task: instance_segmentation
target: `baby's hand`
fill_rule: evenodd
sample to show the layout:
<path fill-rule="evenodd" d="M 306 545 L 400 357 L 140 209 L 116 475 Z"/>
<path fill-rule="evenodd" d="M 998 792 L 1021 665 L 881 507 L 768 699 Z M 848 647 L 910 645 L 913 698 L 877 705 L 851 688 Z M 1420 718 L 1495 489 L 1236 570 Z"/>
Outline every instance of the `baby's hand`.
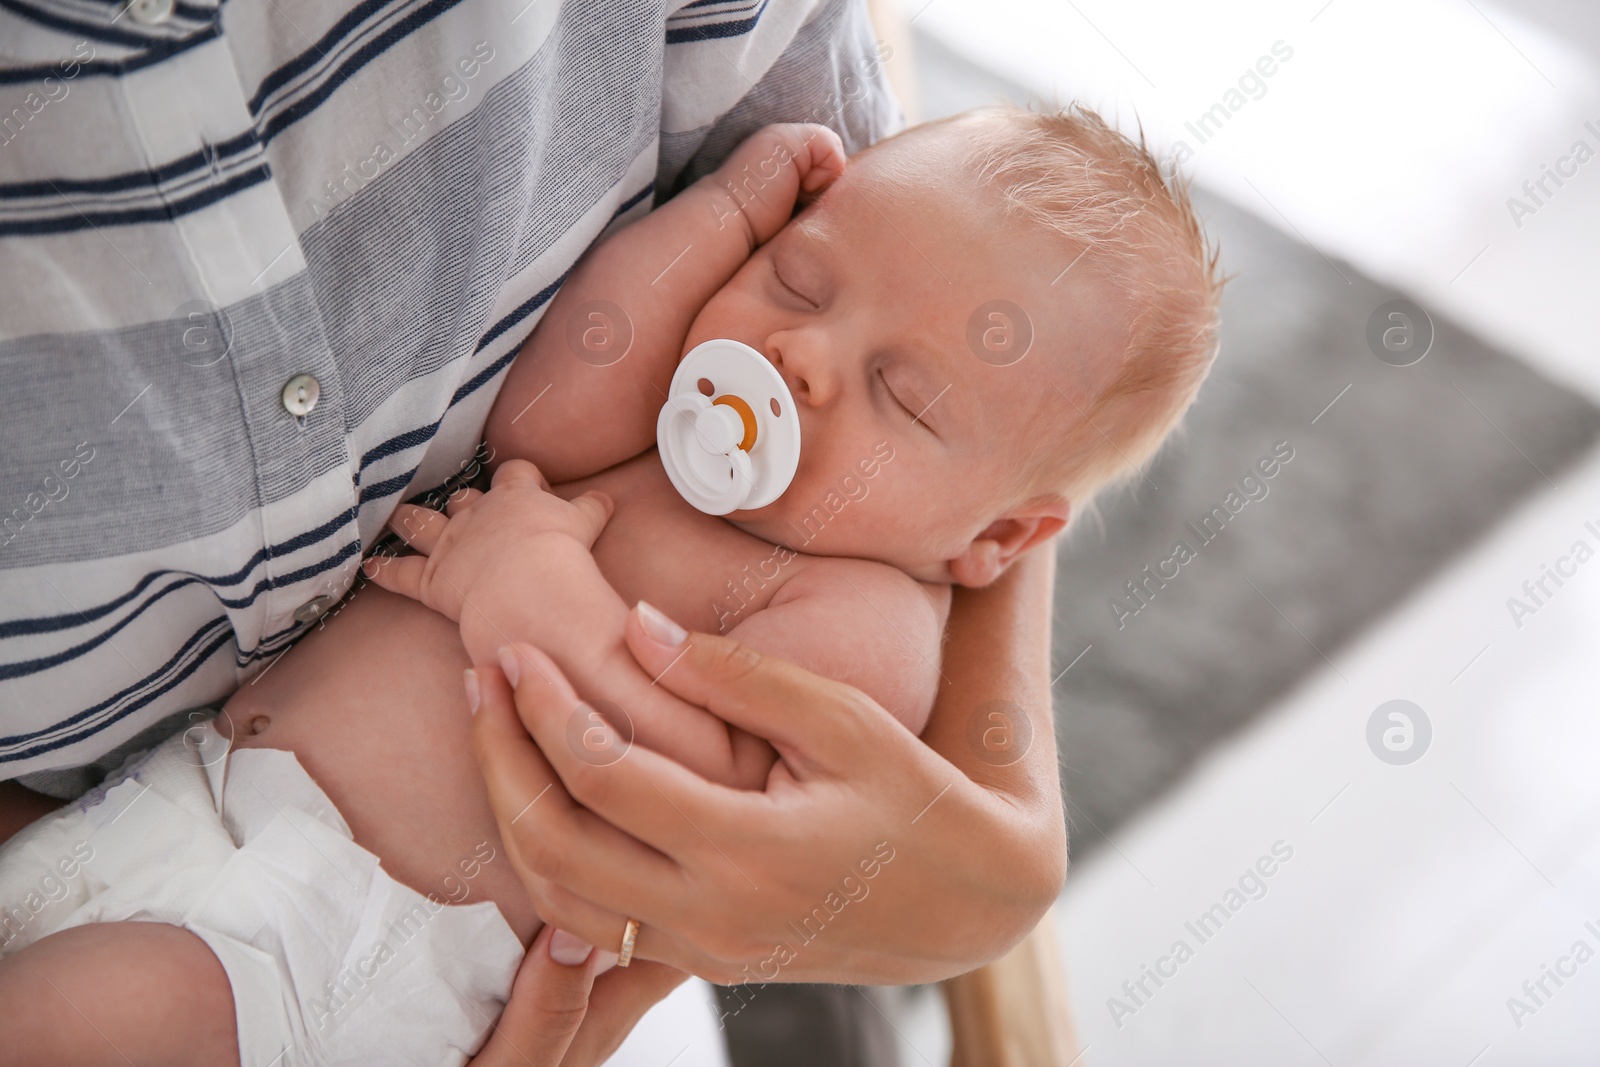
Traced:
<path fill-rule="evenodd" d="M 553 495 L 537 467 L 524 460 L 508 460 L 495 472 L 489 493 L 468 490 L 450 502 L 447 515 L 414 505 L 398 505 L 388 525 L 421 555 L 389 558 L 371 557 L 362 566 L 367 577 L 385 589 L 417 600 L 459 623 L 466 603 L 484 606 L 503 588 L 503 577 L 513 565 L 523 577 L 532 561 L 565 555 L 562 549 L 577 546 L 587 553 L 612 515 L 612 500 L 602 493 L 590 492 L 568 501 Z"/>
<path fill-rule="evenodd" d="M 844 172 L 847 157 L 839 136 L 830 128 L 816 124 L 778 124 L 765 127 L 748 137 L 711 176 L 707 176 L 731 199 L 715 206 L 719 227 L 741 219 L 748 227 L 754 248 L 772 237 L 791 217 L 797 201 L 817 196 Z"/>

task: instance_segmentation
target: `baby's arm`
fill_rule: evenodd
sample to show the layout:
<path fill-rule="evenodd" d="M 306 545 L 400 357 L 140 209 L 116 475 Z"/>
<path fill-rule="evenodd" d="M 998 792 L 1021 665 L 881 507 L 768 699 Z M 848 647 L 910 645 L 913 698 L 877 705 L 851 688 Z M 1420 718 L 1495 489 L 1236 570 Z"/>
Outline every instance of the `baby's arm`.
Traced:
<path fill-rule="evenodd" d="M 820 125 L 787 124 L 766 127 L 750 137 L 717 169 L 650 214 L 595 246 L 574 268 L 512 366 L 489 417 L 485 432 L 494 457 L 533 460 L 554 484 L 594 474 L 651 448 L 656 420 L 693 318 L 759 245 L 772 237 L 790 218 L 799 195 L 820 193 L 845 167 L 844 149 L 836 134 Z"/>
<path fill-rule="evenodd" d="M 707 710 L 683 703 L 642 672 L 623 642 L 627 607 L 601 573 L 589 549 L 610 513 L 606 499 L 590 492 L 568 502 L 540 488 L 538 469 L 523 460 L 512 460 L 498 468 L 489 494 L 467 493 L 447 516 L 412 505 L 399 505 L 391 524 L 422 556 L 371 558 L 363 565 L 367 576 L 386 589 L 417 600 L 459 624 L 463 644 L 475 665 L 495 664 L 499 649 L 513 641 L 524 641 L 545 651 L 597 708 L 610 704 L 626 713 L 639 743 L 668 755 L 714 782 L 760 789 L 775 758 L 767 742 L 736 730 Z"/>
<path fill-rule="evenodd" d="M 950 604 L 949 587 L 925 586 L 888 565 L 862 560 L 830 559 L 816 561 L 783 585 L 767 607 L 733 629 L 729 635 L 753 649 L 791 661 L 811 671 L 861 689 L 916 734 L 921 734 L 937 694 L 942 635 Z"/>

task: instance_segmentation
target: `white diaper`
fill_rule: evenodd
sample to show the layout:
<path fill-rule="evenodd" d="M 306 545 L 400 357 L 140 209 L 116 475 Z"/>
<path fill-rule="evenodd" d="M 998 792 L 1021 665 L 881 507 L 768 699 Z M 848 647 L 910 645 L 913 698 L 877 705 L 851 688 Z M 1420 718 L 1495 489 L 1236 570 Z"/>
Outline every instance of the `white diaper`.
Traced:
<path fill-rule="evenodd" d="M 242 1067 L 357 1064 L 461 1064 L 480 1047 L 500 1013 L 523 955 L 521 944 L 493 902 L 453 907 L 393 881 L 370 852 L 356 845 L 342 816 L 289 751 L 249 748 L 228 753 L 228 743 L 206 722 L 135 758 L 82 799 L 20 832 L 0 850 L 0 957 L 58 930 L 95 922 L 162 921 L 193 931 L 214 951 L 229 977 L 235 1003 Z"/>

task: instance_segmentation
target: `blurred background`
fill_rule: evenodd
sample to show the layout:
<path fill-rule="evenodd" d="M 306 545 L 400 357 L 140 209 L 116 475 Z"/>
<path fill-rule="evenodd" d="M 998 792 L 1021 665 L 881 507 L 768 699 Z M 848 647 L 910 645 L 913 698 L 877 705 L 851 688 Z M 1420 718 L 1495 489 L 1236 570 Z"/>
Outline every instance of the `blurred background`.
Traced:
<path fill-rule="evenodd" d="M 1070 1054 L 1008 1061 L 1091 1065 L 1532 1066 L 1600 1063 L 1600 253 L 1600 6 L 1589 0 L 876 0 L 870 5 L 908 116 L 922 121 L 1001 99 L 1045 105 L 1080 101 L 1147 139 L 1186 174 L 1227 273 L 1220 361 L 1180 433 L 1145 474 L 1107 495 L 1059 550 L 1054 695 L 1073 864 L 1053 917 L 1065 984 L 1060 1023 L 1074 1035 Z M 943 1067 L 952 1057 L 950 1014 L 933 988 L 829 1000 L 735 1021 L 726 1034 L 735 1065 L 794 1063 L 795 1036 L 828 1027 L 829 1003 L 856 1006 L 834 1025 L 868 1062 Z M 1265 457 L 1281 460 L 1264 493 L 1228 497 Z M 1182 540 L 1196 552 L 1173 579 L 1148 579 Z M 647 1022 L 629 1046 L 675 1051 Z M 1196 532 L 1219 506 L 1221 533 Z"/>
<path fill-rule="evenodd" d="M 1055 914 L 1082 1064 L 1590 1064 L 1600 1055 L 1600 869 L 1600 562 L 1584 565 L 1600 547 L 1600 351 L 1600 66 L 1600 6 L 1578 0 L 1329 0 L 1183 3 L 1176 0 L 905 0 L 887 5 L 910 31 L 893 58 L 909 107 L 925 120 L 996 99 L 1089 104 L 1182 163 L 1228 274 L 1221 357 L 1178 441 L 1062 546 L 1055 627 L 1056 708 L 1073 867 Z M 906 996 L 899 1028 L 903 1063 L 947 1063 L 950 1036 L 937 998 Z M 1294 457 L 1204 546 L 1192 530 L 1256 464 L 1286 442 Z M 1175 579 L 1129 593 L 1182 539 L 1197 550 Z"/>

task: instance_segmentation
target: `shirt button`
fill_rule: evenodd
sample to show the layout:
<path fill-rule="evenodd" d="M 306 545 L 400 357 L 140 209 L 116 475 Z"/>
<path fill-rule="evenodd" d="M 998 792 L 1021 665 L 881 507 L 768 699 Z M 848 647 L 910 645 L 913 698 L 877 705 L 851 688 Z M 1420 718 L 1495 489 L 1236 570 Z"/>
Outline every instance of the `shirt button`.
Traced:
<path fill-rule="evenodd" d="M 314 409 L 320 397 L 320 384 L 316 378 L 308 374 L 298 374 L 290 379 L 285 385 L 281 395 L 282 403 L 286 411 L 297 417 L 304 417 Z"/>
<path fill-rule="evenodd" d="M 130 0 L 127 10 L 137 22 L 149 25 L 154 25 L 166 22 L 174 14 L 175 0 Z"/>
<path fill-rule="evenodd" d="M 317 619 L 336 603 L 335 598 L 328 596 L 317 596 L 296 609 L 293 614 L 294 621 L 298 624 L 303 624 L 311 622 Z"/>

